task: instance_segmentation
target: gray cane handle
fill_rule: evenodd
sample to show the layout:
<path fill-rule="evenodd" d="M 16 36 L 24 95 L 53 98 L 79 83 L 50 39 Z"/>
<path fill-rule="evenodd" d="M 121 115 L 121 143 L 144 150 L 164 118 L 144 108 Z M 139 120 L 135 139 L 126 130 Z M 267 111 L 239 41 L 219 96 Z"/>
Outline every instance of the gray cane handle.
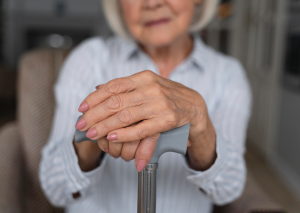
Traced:
<path fill-rule="evenodd" d="M 189 138 L 190 123 L 186 124 L 186 125 L 170 130 L 166 132 L 161 133 L 159 138 L 158 139 L 154 153 L 149 163 L 152 164 L 158 163 L 159 157 L 166 152 L 174 152 L 185 155 L 187 150 L 188 136 Z"/>

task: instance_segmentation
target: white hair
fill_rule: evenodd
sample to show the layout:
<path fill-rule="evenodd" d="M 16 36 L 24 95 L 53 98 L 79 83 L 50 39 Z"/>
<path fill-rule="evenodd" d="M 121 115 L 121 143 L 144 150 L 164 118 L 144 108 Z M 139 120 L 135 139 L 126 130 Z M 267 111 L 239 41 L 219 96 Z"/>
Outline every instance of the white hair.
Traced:
<path fill-rule="evenodd" d="M 119 2 L 121 0 L 102 0 L 103 4 L 104 13 L 108 22 L 113 32 L 118 35 L 127 38 L 131 38 L 130 34 L 127 29 L 123 20 L 122 14 Z M 219 2 L 219 0 L 203 0 L 203 2 L 201 5 L 197 6 L 195 10 L 194 19 L 190 27 L 190 32 L 195 32 L 199 31 L 207 26 L 207 25 L 212 19 L 214 15 Z"/>

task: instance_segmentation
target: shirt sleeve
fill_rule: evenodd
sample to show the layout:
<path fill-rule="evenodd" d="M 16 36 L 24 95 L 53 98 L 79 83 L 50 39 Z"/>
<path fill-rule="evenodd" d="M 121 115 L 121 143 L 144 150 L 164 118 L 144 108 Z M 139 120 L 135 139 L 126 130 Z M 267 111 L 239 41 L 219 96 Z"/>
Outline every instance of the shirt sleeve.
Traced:
<path fill-rule="evenodd" d="M 184 159 L 184 165 L 191 174 L 186 178 L 204 191 L 214 204 L 223 205 L 233 201 L 239 197 L 243 191 L 246 179 L 246 168 L 244 159 L 245 145 L 245 139 L 247 130 L 248 122 L 250 116 L 252 100 L 251 91 L 248 81 L 243 68 L 237 61 L 233 60 L 229 65 L 222 68 L 226 70 L 229 73 L 227 77 L 223 77 L 222 91 L 216 109 L 212 112 L 210 116 L 216 132 L 216 148 L 217 158 L 213 165 L 206 171 L 196 171 L 190 168 Z"/>
<path fill-rule="evenodd" d="M 42 151 L 42 159 L 40 163 L 39 176 L 41 186 L 48 200 L 55 206 L 64 207 L 75 200 L 71 194 L 79 192 L 81 197 L 85 197 L 90 187 L 98 181 L 104 167 L 106 159 L 105 157 L 99 167 L 90 172 L 82 172 L 78 164 L 78 159 L 73 146 L 73 140 L 75 132 L 75 127 L 76 121 L 79 115 L 78 108 L 80 104 L 91 92 L 95 91 L 95 86 L 105 83 L 105 82 L 96 82 L 95 78 L 101 81 L 105 80 L 101 74 L 101 67 L 94 62 L 101 64 L 101 60 L 105 61 L 105 47 L 100 38 L 93 38 L 84 42 L 72 52 L 66 60 L 63 66 L 58 79 L 54 87 L 56 106 L 50 136 L 46 145 Z"/>

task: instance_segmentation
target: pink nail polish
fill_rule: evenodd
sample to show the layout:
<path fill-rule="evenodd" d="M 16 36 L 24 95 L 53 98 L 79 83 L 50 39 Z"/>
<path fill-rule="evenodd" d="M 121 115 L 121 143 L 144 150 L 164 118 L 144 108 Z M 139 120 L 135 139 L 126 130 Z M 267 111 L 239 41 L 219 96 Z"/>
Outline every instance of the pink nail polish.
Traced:
<path fill-rule="evenodd" d="M 80 106 L 78 110 L 80 112 L 86 112 L 89 108 L 88 104 L 85 102 L 83 102 Z"/>
<path fill-rule="evenodd" d="M 105 150 L 106 153 L 109 153 L 109 149 L 107 147 Z"/>
<path fill-rule="evenodd" d="M 97 136 L 97 130 L 94 128 L 91 129 L 86 133 L 86 137 L 91 138 L 93 138 Z"/>
<path fill-rule="evenodd" d="M 82 118 L 76 123 L 75 128 L 79 130 L 85 127 L 86 125 L 85 120 Z"/>
<path fill-rule="evenodd" d="M 107 136 L 107 140 L 113 141 L 114 140 L 118 140 L 118 138 L 117 134 L 113 133 L 114 134 L 110 134 Z"/>
<path fill-rule="evenodd" d="M 101 88 L 103 85 L 103 84 L 96 86 L 96 88 L 97 90 Z"/>
<path fill-rule="evenodd" d="M 147 166 L 147 162 L 144 160 L 140 160 L 137 165 L 137 171 L 140 172 Z"/>

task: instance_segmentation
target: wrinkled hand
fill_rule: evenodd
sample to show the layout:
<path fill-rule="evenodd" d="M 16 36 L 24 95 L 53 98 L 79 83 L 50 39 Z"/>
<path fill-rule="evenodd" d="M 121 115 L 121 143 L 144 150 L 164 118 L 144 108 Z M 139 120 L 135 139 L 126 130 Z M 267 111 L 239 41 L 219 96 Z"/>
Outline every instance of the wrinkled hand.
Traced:
<path fill-rule="evenodd" d="M 199 135 L 207 130 L 208 123 L 209 119 L 205 102 L 200 94 L 193 90 L 181 84 L 162 77 L 151 71 L 142 71 L 131 76 L 114 79 L 103 85 L 99 86 L 97 90 L 89 95 L 82 103 L 78 110 L 84 114 L 80 121 L 79 120 L 75 127 L 81 131 L 88 131 L 86 136 L 93 140 L 98 140 L 98 144 L 100 148 L 116 158 L 120 157 L 126 161 L 135 160 L 138 172 L 142 170 L 149 162 L 154 152 L 157 140 L 161 133 L 184 125 L 190 122 L 189 146 L 195 141 L 199 140 Z"/>

